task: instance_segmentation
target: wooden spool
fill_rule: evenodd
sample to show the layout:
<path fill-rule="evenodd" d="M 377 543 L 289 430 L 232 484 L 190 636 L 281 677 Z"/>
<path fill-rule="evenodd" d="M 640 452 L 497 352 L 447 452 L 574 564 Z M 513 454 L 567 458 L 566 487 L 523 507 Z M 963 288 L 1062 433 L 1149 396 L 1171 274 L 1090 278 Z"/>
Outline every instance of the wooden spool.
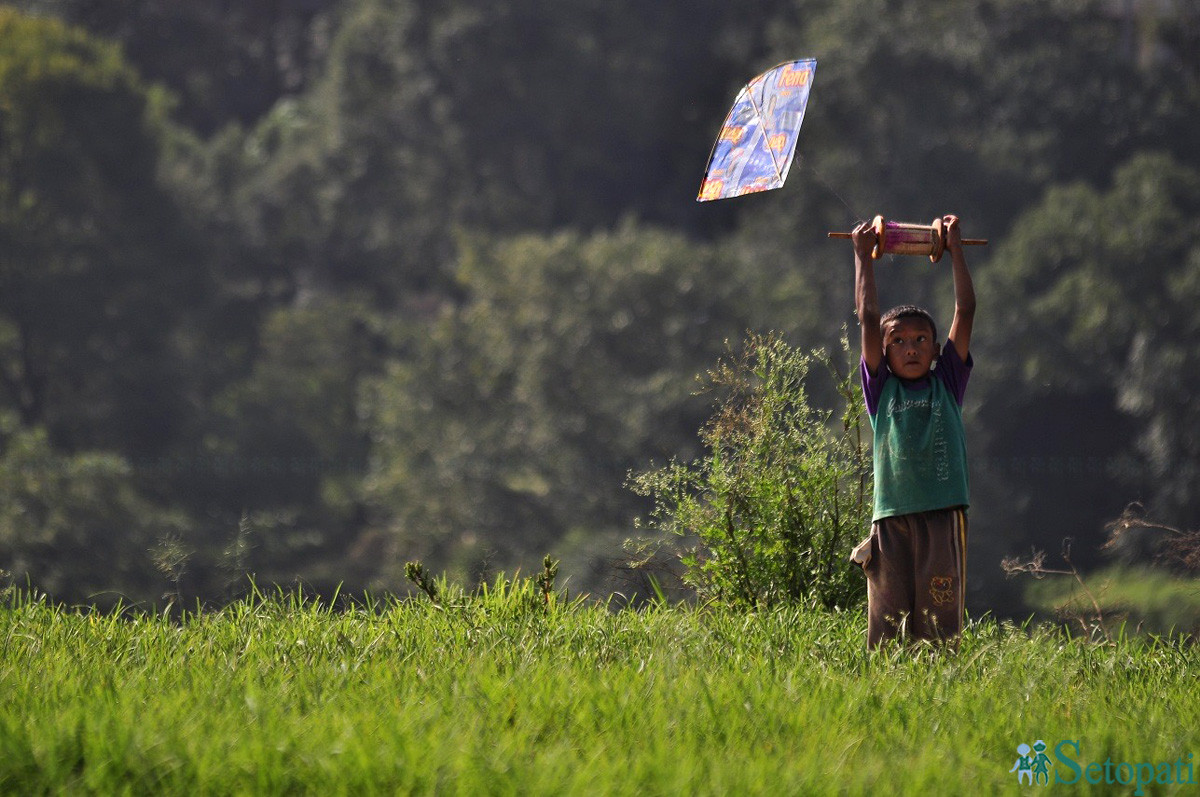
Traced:
<path fill-rule="evenodd" d="M 934 264 L 940 260 L 946 250 L 945 225 L 943 218 L 934 219 L 930 225 L 926 225 L 887 221 L 880 215 L 875 215 L 872 225 L 876 234 L 876 243 L 871 253 L 872 259 L 877 259 L 886 254 L 911 255 L 927 255 Z M 962 245 L 987 245 L 987 239 L 962 239 Z M 829 232 L 828 238 L 851 238 L 851 233 Z"/>

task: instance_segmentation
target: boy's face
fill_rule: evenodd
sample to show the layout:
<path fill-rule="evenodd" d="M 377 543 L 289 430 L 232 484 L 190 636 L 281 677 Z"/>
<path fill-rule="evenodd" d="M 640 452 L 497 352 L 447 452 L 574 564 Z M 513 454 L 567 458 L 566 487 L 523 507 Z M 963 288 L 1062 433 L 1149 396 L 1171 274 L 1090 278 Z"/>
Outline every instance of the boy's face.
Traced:
<path fill-rule="evenodd" d="M 923 378 L 930 372 L 933 362 L 937 355 L 937 346 L 931 326 L 923 318 L 905 317 L 892 320 L 886 325 L 883 336 L 884 356 L 892 373 L 904 379 L 913 380 Z"/>

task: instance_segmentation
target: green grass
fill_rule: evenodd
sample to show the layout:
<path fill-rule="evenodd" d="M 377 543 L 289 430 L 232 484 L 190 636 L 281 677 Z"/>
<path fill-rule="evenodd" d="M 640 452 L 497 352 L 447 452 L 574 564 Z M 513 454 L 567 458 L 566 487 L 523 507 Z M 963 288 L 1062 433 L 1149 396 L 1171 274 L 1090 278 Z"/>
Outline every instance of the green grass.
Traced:
<path fill-rule="evenodd" d="M 1200 697 L 1197 647 L 1177 641 L 1131 637 L 1110 645 L 1087 644 L 1050 630 L 1032 632 L 987 621 L 970 624 L 958 652 L 921 649 L 866 653 L 863 616 L 788 609 L 758 614 L 680 607 L 615 612 L 578 602 L 542 610 L 523 596 L 501 592 L 443 607 L 416 601 L 342 611 L 288 596 L 260 597 L 178 620 L 142 615 L 111 616 L 66 610 L 18 596 L 0 610 L 0 792 L 138 794 L 633 794 L 1019 793 L 1011 767 L 1021 742 L 1081 739 L 1081 761 L 1173 761 L 1192 752 L 1200 781 Z M 1077 784 L 1058 790 L 1111 793 L 1113 786 Z"/>

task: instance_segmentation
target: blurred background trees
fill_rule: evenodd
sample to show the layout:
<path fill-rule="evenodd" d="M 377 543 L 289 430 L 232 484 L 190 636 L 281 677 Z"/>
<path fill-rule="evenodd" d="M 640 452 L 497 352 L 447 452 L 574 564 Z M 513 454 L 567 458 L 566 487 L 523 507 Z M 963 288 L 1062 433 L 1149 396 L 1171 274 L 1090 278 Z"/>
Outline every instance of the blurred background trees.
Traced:
<path fill-rule="evenodd" d="M 1020 611 L 998 560 L 1074 536 L 1078 556 L 1100 544 L 1106 524 L 1135 499 L 1166 524 L 1197 527 L 1193 336 L 1200 324 L 1200 149 L 1200 13 L 1186 4 L 1099 0 L 890 1 L 754 0 L 745 3 L 515 2 L 491 6 L 447 0 L 300 0 L 189 5 L 162 1 L 22 0 L 0 10 L 0 570 L 67 600 L 223 599 L 242 575 L 325 590 L 402 589 L 402 562 L 413 557 L 466 578 L 535 565 L 551 551 L 582 591 L 616 589 L 613 564 L 645 503 L 625 486 L 627 472 L 699 454 L 699 428 L 715 404 L 695 380 L 751 331 L 777 330 L 797 347 L 833 346 L 852 315 L 850 250 L 823 235 L 875 214 L 918 222 L 951 211 L 993 245 L 970 253 L 982 300 L 968 418 L 973 463 L 972 610 Z M 784 190 L 718 204 L 693 201 L 710 146 L 734 93 L 749 77 L 785 59 L 812 56 L 820 62 L 795 166 Z M 882 302 L 921 301 L 948 317 L 952 295 L 942 267 L 895 257 L 881 265 Z"/>

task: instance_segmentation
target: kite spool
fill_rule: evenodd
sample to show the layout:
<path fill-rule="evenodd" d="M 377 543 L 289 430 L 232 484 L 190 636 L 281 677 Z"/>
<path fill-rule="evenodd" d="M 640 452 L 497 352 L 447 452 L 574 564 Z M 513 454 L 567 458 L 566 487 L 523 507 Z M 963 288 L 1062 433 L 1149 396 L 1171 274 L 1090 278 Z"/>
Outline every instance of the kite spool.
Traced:
<path fill-rule="evenodd" d="M 945 223 L 942 218 L 934 219 L 930 225 L 926 225 L 887 221 L 880 215 L 876 215 L 872 222 L 876 237 L 876 243 L 871 253 L 872 259 L 878 259 L 885 254 L 912 255 L 927 255 L 934 264 L 940 260 L 946 250 Z M 987 239 L 962 239 L 962 245 L 986 245 Z M 851 233 L 828 232 L 828 238 L 851 238 Z"/>

